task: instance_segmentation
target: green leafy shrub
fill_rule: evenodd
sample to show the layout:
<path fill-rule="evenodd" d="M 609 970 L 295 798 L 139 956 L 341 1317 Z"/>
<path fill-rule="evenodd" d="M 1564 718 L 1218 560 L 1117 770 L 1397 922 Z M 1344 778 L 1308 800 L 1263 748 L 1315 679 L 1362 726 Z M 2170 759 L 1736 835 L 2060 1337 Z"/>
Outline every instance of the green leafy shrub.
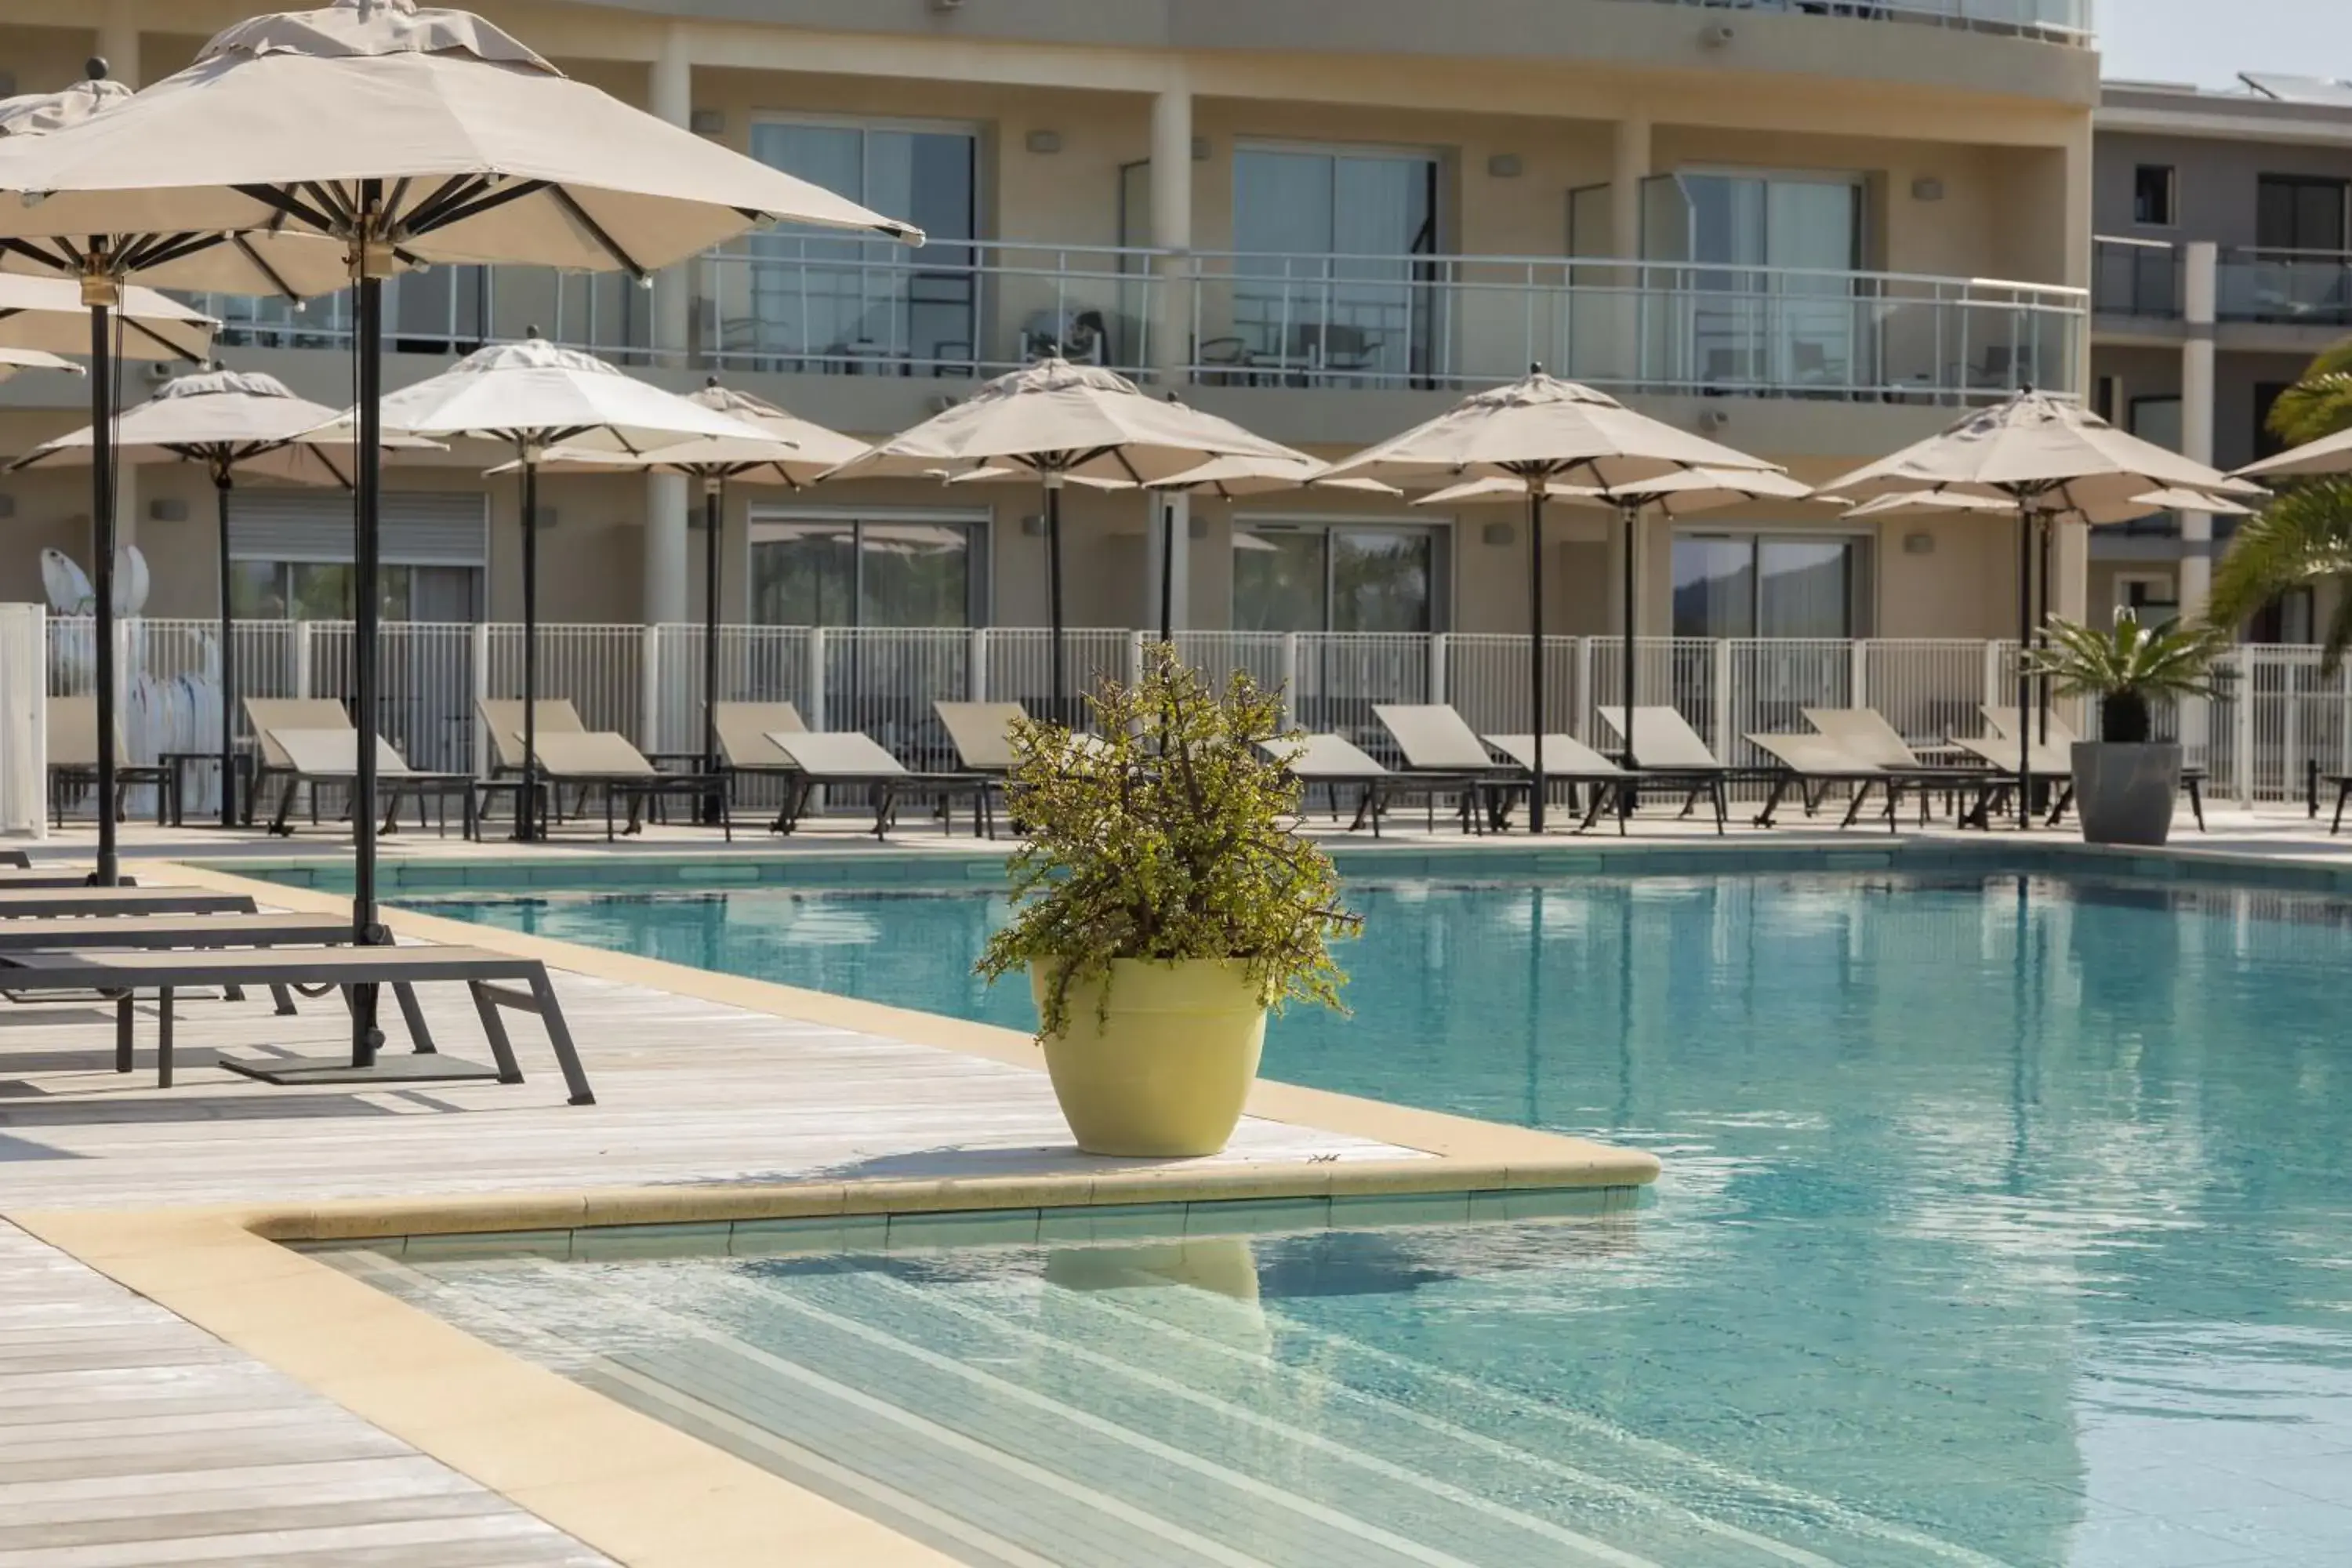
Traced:
<path fill-rule="evenodd" d="M 1221 694 L 1163 645 L 1153 645 L 1136 686 L 1105 679 L 1089 700 L 1098 734 L 1082 734 L 1033 720 L 1015 724 L 1007 809 L 1029 834 L 1010 865 L 1016 915 L 989 943 L 975 970 L 993 980 L 1044 961 L 1054 978 L 1042 1014 L 1040 1037 L 1066 1027 L 1070 987 L 1100 980 L 1107 1008 L 1114 960 L 1240 960 L 1267 1006 L 1299 998 L 1339 1009 L 1343 976 L 1328 952 L 1327 939 L 1359 923 L 1339 907 L 1337 874 L 1327 854 L 1296 831 L 1300 789 L 1265 748 L 1284 737 L 1282 700 L 1237 671 Z"/>
<path fill-rule="evenodd" d="M 2053 619 L 2048 629 L 2049 646 L 2029 650 L 2025 661 L 2031 674 L 2053 679 L 2062 696 L 2090 695 L 2100 698 L 2101 738 L 2113 742 L 2145 742 L 2150 736 L 2150 699 L 2169 696 L 2211 696 L 2215 690 L 2210 669 L 2212 658 L 2227 646 L 2227 638 L 2212 626 L 2178 623 L 2157 627 L 2144 626 L 2126 610 L 2116 615 L 2111 630 L 2104 632 L 2077 622 Z"/>

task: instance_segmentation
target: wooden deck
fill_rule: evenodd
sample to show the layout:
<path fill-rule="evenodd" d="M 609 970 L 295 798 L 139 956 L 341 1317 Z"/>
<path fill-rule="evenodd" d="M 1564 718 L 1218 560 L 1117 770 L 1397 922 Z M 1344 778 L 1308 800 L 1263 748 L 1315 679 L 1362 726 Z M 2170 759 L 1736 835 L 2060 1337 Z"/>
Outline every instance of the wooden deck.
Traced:
<path fill-rule="evenodd" d="M 347 1037 L 344 1014 L 331 997 L 279 1018 L 261 994 L 237 1005 L 199 997 L 181 1004 L 179 1087 L 153 1089 L 153 1018 L 140 1018 L 137 1070 L 113 1072 L 110 1009 L 88 1002 L 0 1003 L 0 1200 L 12 1209 L 128 1208 L 241 1200 L 532 1191 L 604 1185 L 1034 1173 L 1078 1165 L 1042 1075 L 980 1058 L 582 975 L 555 978 L 600 1103 L 574 1109 L 535 1026 L 518 1022 L 525 1085 L 422 1085 L 362 1091 L 271 1089 L 212 1066 L 217 1048 L 319 1050 Z M 175 1563 L 531 1565 L 608 1561 L 509 1502 L 18 1230 L 0 1221 L 0 1568 L 158 1568 Z M 1395 1158 L 1403 1151 L 1364 1140 L 1253 1120 L 1223 1160 Z M 462 987 L 434 986 L 422 998 L 443 1050 L 484 1060 L 478 1026 Z"/>

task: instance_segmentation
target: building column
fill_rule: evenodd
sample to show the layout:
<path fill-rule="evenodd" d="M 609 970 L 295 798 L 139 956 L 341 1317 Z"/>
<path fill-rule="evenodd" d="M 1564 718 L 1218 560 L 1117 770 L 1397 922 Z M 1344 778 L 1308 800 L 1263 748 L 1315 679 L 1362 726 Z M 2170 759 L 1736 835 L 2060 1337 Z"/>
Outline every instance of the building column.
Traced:
<path fill-rule="evenodd" d="M 1653 125 L 1646 116 L 1616 121 L 1613 129 L 1610 195 L 1612 248 L 1616 258 L 1637 262 L 1643 254 L 1642 209 L 1643 184 L 1653 170 Z M 1608 361 L 1620 377 L 1638 380 L 1641 363 L 1642 299 L 1638 291 L 1645 279 L 1639 266 L 1621 268 L 1616 283 L 1624 290 L 1612 315 L 1613 342 Z"/>
<path fill-rule="evenodd" d="M 2218 245 L 2213 241 L 2196 241 L 2184 247 L 2184 330 L 2181 372 L 2181 424 L 2183 456 L 2210 467 L 2212 463 L 2215 390 L 2215 326 L 2218 293 Z M 2201 621 L 2210 608 L 2212 561 L 2211 514 L 2185 510 L 2179 514 L 2180 552 L 2177 594 L 2182 621 Z M 2210 703 L 2204 698 L 2184 699 L 2179 712 L 2179 741 L 2196 761 L 2201 762 L 2210 742 Z"/>
<path fill-rule="evenodd" d="M 686 479 L 674 474 L 646 475 L 642 616 L 646 624 L 679 623 L 688 619 L 688 497 Z M 687 364 L 692 308 L 693 263 L 689 261 L 665 269 L 655 278 L 651 337 L 658 363 L 674 368 Z M 650 74 L 648 101 L 652 114 L 682 129 L 690 126 L 692 104 L 692 62 L 689 28 L 675 22 L 667 28 Z"/>
<path fill-rule="evenodd" d="M 97 28 L 96 54 L 107 61 L 109 78 L 135 91 L 142 85 L 139 14 L 136 0 L 106 0 Z M 38 84 L 25 84 L 19 90 L 32 90 Z"/>
<path fill-rule="evenodd" d="M 1192 355 L 1194 294 L 1192 250 L 1193 119 L 1190 82 L 1180 76 L 1153 97 L 1150 124 L 1150 243 L 1155 248 L 1177 254 L 1160 259 L 1151 326 L 1150 363 L 1163 385 L 1181 385 L 1189 379 L 1183 373 Z"/>

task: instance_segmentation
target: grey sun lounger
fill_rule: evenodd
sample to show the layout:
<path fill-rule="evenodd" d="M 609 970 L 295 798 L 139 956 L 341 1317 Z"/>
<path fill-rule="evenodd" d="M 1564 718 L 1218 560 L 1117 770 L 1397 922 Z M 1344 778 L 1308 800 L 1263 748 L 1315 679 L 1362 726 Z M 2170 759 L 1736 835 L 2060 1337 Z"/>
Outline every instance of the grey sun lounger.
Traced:
<path fill-rule="evenodd" d="M 828 786 L 867 787 L 875 792 L 875 837 L 881 837 L 894 822 L 898 802 L 903 794 L 929 792 L 949 799 L 961 793 L 973 796 L 975 837 L 989 827 L 988 791 L 996 781 L 978 773 L 919 773 L 909 770 L 879 743 L 859 731 L 774 731 L 769 738 L 792 761 L 791 790 L 771 830 L 783 835 L 794 831 L 805 816 L 816 789 Z M 951 813 L 942 811 L 943 831 L 952 833 Z"/>
<path fill-rule="evenodd" d="M 1507 823 L 1510 789 L 1526 784 L 1531 768 L 1520 762 L 1498 763 L 1466 721 L 1450 704 L 1375 704 L 1372 712 L 1395 742 L 1409 772 L 1424 775 L 1451 775 L 1463 782 L 1464 817 L 1477 805 L 1485 805 L 1489 825 L 1499 831 Z M 1577 784 L 1566 768 L 1553 768 L 1547 754 L 1547 777 Z"/>
<path fill-rule="evenodd" d="M 713 718 L 721 770 L 730 773 L 774 774 L 792 772 L 792 760 L 768 738 L 771 731 L 804 732 L 807 728 L 794 703 L 789 702 L 731 701 L 716 704 Z"/>
<path fill-rule="evenodd" d="M 249 895 L 182 887 L 79 887 L 14 889 L 0 889 L 0 921 L 90 917 L 110 915 L 199 915 L 255 912 L 257 905 Z"/>
<path fill-rule="evenodd" d="M 272 834 L 291 837 L 290 817 L 296 796 L 304 785 L 349 784 L 357 779 L 360 733 L 348 726 L 316 730 L 282 728 L 259 731 L 266 750 L 284 762 L 268 772 L 285 780 L 277 813 L 268 827 Z M 399 805 L 405 797 L 418 797 L 421 826 L 423 800 L 430 795 L 445 801 L 453 793 L 462 799 L 467 837 L 472 837 L 473 783 L 470 775 L 425 773 L 411 768 L 396 749 L 379 736 L 376 741 L 376 771 L 384 810 L 382 830 L 386 836 L 398 832 Z M 446 805 L 442 825 L 446 834 Z"/>
<path fill-rule="evenodd" d="M 47 950 L 109 951 L 341 946 L 354 940 L 351 921 L 345 917 L 297 913 L 218 913 L 180 918 L 158 915 L 122 914 L 0 921 L 0 989 L 7 989 L 5 970 L 18 953 Z M 278 1013 L 286 1016 L 296 1011 L 289 987 L 272 986 Z M 239 999 L 240 988 L 229 987 L 228 1000 Z"/>
<path fill-rule="evenodd" d="M 1351 832 L 1370 823 L 1375 838 L 1381 837 L 1381 818 L 1388 800 L 1397 795 L 1423 794 L 1428 804 L 1429 826 L 1433 831 L 1435 796 L 1448 789 L 1465 787 L 1460 778 L 1399 772 L 1390 769 L 1343 737 L 1328 732 L 1291 736 L 1262 743 L 1262 749 L 1306 789 L 1319 784 L 1329 790 L 1336 819 L 1338 788 L 1351 784 L 1362 789 L 1358 810 L 1349 828 Z M 1465 814 L 1465 826 L 1473 819 Z"/>
<path fill-rule="evenodd" d="M 1727 816 L 1727 784 L 1736 772 L 1719 760 L 1676 710 L 1670 707 L 1636 706 L 1633 710 L 1632 742 L 1628 761 L 1636 778 L 1620 793 L 1628 811 L 1633 808 L 1643 787 L 1656 784 L 1685 795 L 1681 816 L 1689 816 L 1702 795 L 1713 804 L 1718 835 L 1725 831 Z M 1627 733 L 1626 715 L 1622 707 L 1601 706 L 1595 710 L 1602 721 L 1622 740 Z"/>
<path fill-rule="evenodd" d="M 2055 751 L 2066 753 L 2071 778 L 2071 747 L 2082 739 L 2058 714 L 2036 714 L 2031 726 L 2039 739 Z M 1987 704 L 1979 709 L 1997 734 L 2009 742 L 2013 751 L 2008 765 L 2013 774 L 2017 763 L 2013 750 L 2019 731 L 2018 709 Z M 2208 775 L 2206 768 L 2183 766 L 2179 786 L 2189 798 L 2194 820 L 2200 832 L 2207 831 L 2200 792 Z M 2049 819 L 2053 824 L 2061 819 L 2072 798 L 2071 783 L 2052 810 Z M 2345 794 L 2350 792 L 2339 790 L 2337 823 L 2340 823 Z"/>
<path fill-rule="evenodd" d="M 941 700 L 933 702 L 934 710 L 949 736 L 962 768 L 972 773 L 1002 774 L 1008 773 L 1016 763 L 1011 733 L 1013 722 L 1027 718 L 1025 709 L 1019 702 L 954 702 Z"/>
<path fill-rule="evenodd" d="M 2015 789 L 2021 756 L 2019 741 L 2014 737 L 1996 735 L 1972 738 L 1953 737 L 1952 746 L 1981 759 L 1986 763 L 1980 793 L 1974 805 L 1962 815 L 1963 826 L 1987 827 L 1990 816 Z M 2055 824 L 2072 799 L 2072 761 L 2070 752 L 2051 743 L 2034 742 L 2026 747 L 2026 769 L 2031 784 L 2057 785 L 2056 798 L 2047 820 Z"/>
<path fill-rule="evenodd" d="M 729 843 L 733 836 L 726 775 L 662 772 L 621 734 L 612 731 L 541 731 L 536 738 L 539 773 L 551 790 L 566 785 L 599 792 L 604 799 L 605 839 L 615 838 L 614 799 L 625 799 L 630 806 L 626 832 L 639 832 L 647 802 L 667 795 L 686 795 L 711 803 Z M 478 828 L 480 814 L 478 807 L 475 816 Z"/>
<path fill-rule="evenodd" d="M 1636 776 L 1574 738 L 1564 733 L 1548 732 L 1543 738 L 1544 773 L 1547 780 L 1559 779 L 1586 787 L 1591 793 L 1579 831 L 1589 829 L 1621 788 L 1632 786 Z M 1533 734 L 1484 735 L 1484 743 L 1504 753 L 1532 778 L 1535 768 L 1535 750 Z M 1620 837 L 1626 833 L 1625 811 L 1617 814 Z"/>
<path fill-rule="evenodd" d="M 16 849 L 0 849 L 0 867 L 20 869 L 28 869 L 32 867 L 30 858 L 25 851 Z"/>
<path fill-rule="evenodd" d="M 49 697 L 45 705 L 45 753 L 53 824 L 62 826 L 67 795 L 96 785 L 98 757 L 96 704 L 95 696 Z M 168 819 L 172 773 L 160 765 L 131 762 L 118 718 L 114 742 L 116 799 L 110 805 L 118 820 L 123 816 L 123 798 L 131 787 L 153 786 L 157 791 L 157 824 L 162 826 Z"/>
<path fill-rule="evenodd" d="M 86 868 L 44 868 L 39 869 L 6 868 L 0 869 L 0 889 L 57 889 L 88 886 L 91 873 Z M 135 885 L 133 878 L 122 877 L 118 885 Z"/>
<path fill-rule="evenodd" d="M 1778 808 L 1791 788 L 1798 789 L 1808 816 L 1815 812 L 1822 792 L 1836 784 L 1847 784 L 1853 791 L 1840 827 L 1853 825 L 1874 787 L 1882 787 L 1885 795 L 1885 815 L 1890 833 L 1895 830 L 1901 777 L 1854 757 L 1830 737 L 1819 733 L 1777 734 L 1749 732 L 1744 738 L 1776 762 L 1769 797 L 1754 823 L 1762 827 L 1773 826 Z"/>
<path fill-rule="evenodd" d="M 541 1018 L 574 1105 L 593 1104 L 593 1098 L 543 963 L 467 946 L 421 946 L 148 952 L 48 951 L 15 955 L 5 975 L 13 990 L 100 991 L 117 999 L 116 1071 L 132 1071 L 133 997 L 143 991 L 158 996 L 158 1087 L 170 1088 L 173 1078 L 174 994 L 185 988 L 224 986 L 336 986 L 381 985 L 394 990 L 419 1056 L 438 1054 L 410 988 L 424 983 L 457 983 L 467 985 L 496 1061 L 498 1082 L 514 1084 L 524 1080 L 499 1009 L 530 1012 Z M 265 1057 L 222 1059 L 230 1070 L 278 1082 L 360 1083 L 395 1080 L 393 1071 L 371 1080 L 366 1070 L 338 1064 L 293 1064 Z M 500 983 L 522 982 L 520 992 Z"/>

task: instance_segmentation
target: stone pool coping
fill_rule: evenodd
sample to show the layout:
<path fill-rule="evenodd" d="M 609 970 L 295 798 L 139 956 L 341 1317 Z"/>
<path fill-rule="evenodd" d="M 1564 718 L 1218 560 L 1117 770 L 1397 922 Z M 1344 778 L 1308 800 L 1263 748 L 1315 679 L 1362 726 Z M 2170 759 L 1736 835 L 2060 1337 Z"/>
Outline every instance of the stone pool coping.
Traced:
<path fill-rule="evenodd" d="M 654 1568 L 750 1568 L 780 1561 L 875 1568 L 950 1563 L 945 1555 L 765 1469 L 495 1347 L 285 1243 L 633 1226 L 686 1226 L 847 1215 L 945 1215 L 1223 1203 L 1460 1194 L 1466 1214 L 1477 1194 L 1510 1206 L 1513 1194 L 1600 1189 L 1625 1198 L 1658 1173 L 1654 1155 L 1595 1142 L 1278 1083 L 1258 1084 L 1248 1113 L 1419 1151 L 1417 1158 L 919 1180 L 581 1188 L 544 1192 L 238 1204 L 137 1211 L 9 1211 L 8 1220 L 620 1562 Z M 389 908 L 383 921 L 397 933 L 532 956 L 563 970 L 1043 1069 L 1034 1042 L 1013 1031 Z M 284 908 L 331 912 L 349 907 L 340 895 L 247 879 L 214 866 L 162 863 L 158 878 L 251 895 Z"/>

